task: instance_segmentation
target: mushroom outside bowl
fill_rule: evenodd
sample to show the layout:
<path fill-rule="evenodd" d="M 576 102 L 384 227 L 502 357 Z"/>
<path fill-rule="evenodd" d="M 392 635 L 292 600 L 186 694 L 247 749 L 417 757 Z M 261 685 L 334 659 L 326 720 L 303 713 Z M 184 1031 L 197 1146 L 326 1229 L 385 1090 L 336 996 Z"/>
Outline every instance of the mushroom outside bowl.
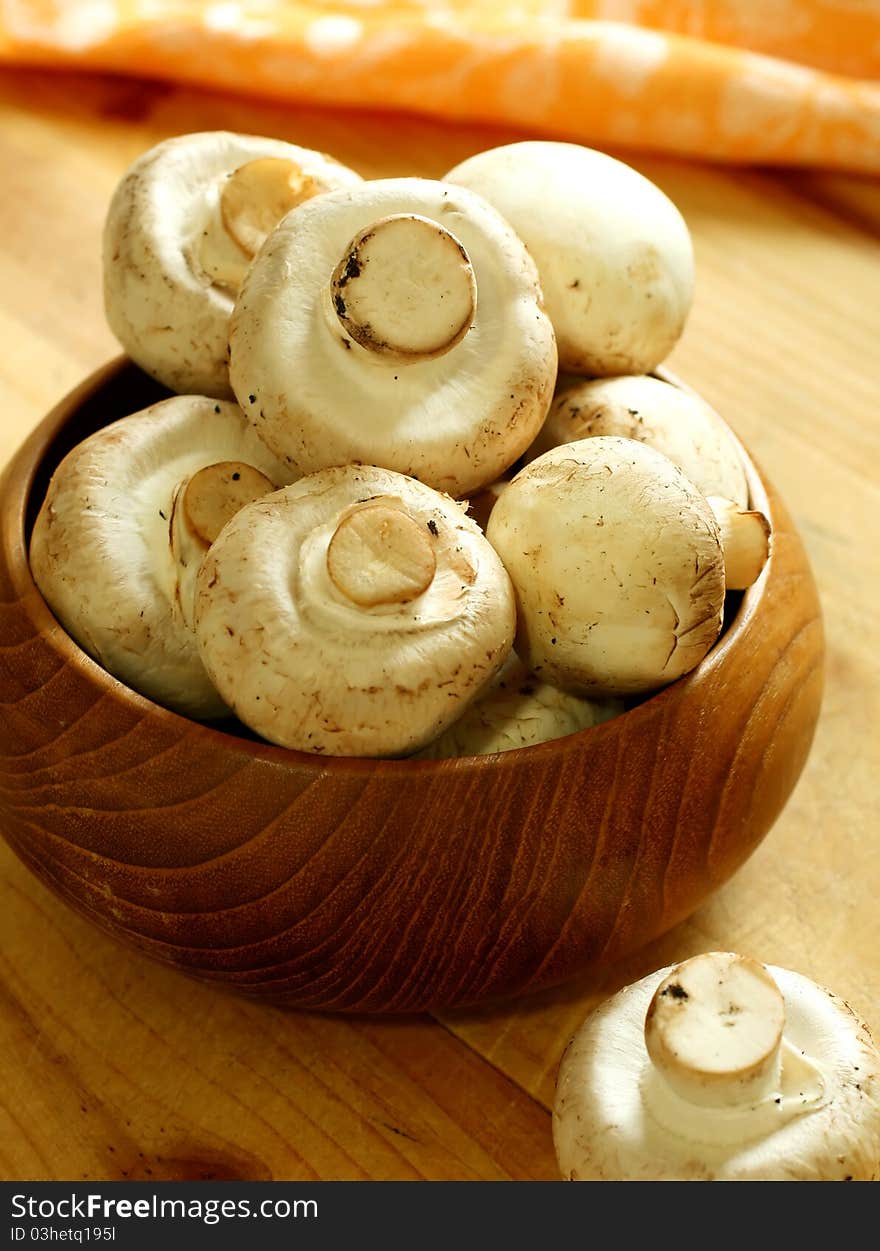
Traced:
<path fill-rule="evenodd" d="M 493 756 L 417 761 L 317 757 L 257 742 L 240 733 L 187 720 L 132 692 L 86 657 L 56 622 L 31 579 L 26 540 L 52 471 L 69 448 L 103 424 L 144 407 L 165 394 L 125 359 L 98 371 L 58 405 L 22 447 L 0 481 L 0 830 L 21 859 L 60 896 L 105 929 L 169 965 L 252 997 L 319 1010 L 385 1012 L 441 1009 L 534 990 L 621 957 L 682 920 L 747 859 L 783 808 L 806 760 L 820 708 L 824 638 L 816 590 L 802 545 L 779 498 L 749 460 L 752 502 L 772 521 L 770 560 L 708 657 L 693 672 L 609 722 L 554 741 Z"/>

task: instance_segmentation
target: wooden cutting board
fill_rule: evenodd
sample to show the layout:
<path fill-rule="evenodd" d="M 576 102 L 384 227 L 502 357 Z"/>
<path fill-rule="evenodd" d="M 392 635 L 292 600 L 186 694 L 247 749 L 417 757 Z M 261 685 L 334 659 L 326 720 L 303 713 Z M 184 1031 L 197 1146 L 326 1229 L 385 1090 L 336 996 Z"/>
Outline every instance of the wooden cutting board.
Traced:
<path fill-rule="evenodd" d="M 880 1031 L 880 664 L 877 653 L 880 606 L 880 361 L 880 197 L 875 186 L 849 180 L 714 169 L 629 157 L 679 204 L 695 236 L 698 294 L 690 325 L 669 364 L 719 408 L 780 488 L 805 538 L 823 598 L 828 639 L 827 694 L 811 760 L 787 809 L 757 854 L 693 919 L 594 984 L 584 981 L 525 1000 L 438 1019 L 339 1019 L 260 1008 L 187 981 L 116 945 L 53 898 L 0 844 L 0 1178 L 550 1179 L 556 1176 L 549 1117 L 556 1068 L 564 1044 L 589 1007 L 625 981 L 709 947 L 731 948 L 802 972 L 835 988 Z M 368 176 L 438 174 L 475 151 L 522 135 L 442 126 L 413 119 L 280 108 L 170 88 L 99 79 L 7 72 L 0 77 L 0 464 L 59 396 L 116 350 L 101 311 L 99 236 L 108 197 L 126 165 L 143 149 L 169 134 L 222 127 L 275 135 L 330 151 Z"/>

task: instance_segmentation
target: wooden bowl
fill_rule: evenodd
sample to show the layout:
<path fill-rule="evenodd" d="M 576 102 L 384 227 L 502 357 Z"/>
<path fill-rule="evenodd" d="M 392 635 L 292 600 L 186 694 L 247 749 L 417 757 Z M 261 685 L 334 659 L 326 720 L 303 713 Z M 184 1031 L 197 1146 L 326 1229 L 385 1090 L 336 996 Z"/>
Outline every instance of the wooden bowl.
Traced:
<path fill-rule="evenodd" d="M 380 1012 L 447 1008 L 543 987 L 622 956 L 685 918 L 749 856 L 777 817 L 804 766 L 820 709 L 823 639 L 818 599 L 806 556 L 784 506 L 757 469 L 748 465 L 753 499 L 774 527 L 770 561 L 715 648 L 697 670 L 609 723 L 556 741 L 495 756 L 424 762 L 319 758 L 270 746 L 186 720 L 127 689 L 88 658 L 57 624 L 30 578 L 26 539 L 53 469 L 68 449 L 100 425 L 150 404 L 163 393 L 124 359 L 101 369 L 58 405 L 20 450 L 0 482 L 0 828 L 14 850 L 57 894 L 104 928 L 157 959 L 247 995 L 314 1009 Z"/>

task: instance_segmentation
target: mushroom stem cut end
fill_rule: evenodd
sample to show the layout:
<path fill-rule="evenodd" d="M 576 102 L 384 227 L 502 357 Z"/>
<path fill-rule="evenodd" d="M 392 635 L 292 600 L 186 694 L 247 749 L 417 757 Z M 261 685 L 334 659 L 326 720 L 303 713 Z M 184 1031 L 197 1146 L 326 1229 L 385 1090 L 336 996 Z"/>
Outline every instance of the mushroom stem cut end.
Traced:
<path fill-rule="evenodd" d="M 412 363 L 440 357 L 458 344 L 470 329 L 476 312 L 477 290 L 473 268 L 463 244 L 440 224 L 428 218 L 411 214 L 396 214 L 382 218 L 358 234 L 349 245 L 333 273 L 330 284 L 331 307 L 346 333 L 360 346 L 395 363 Z"/>
<path fill-rule="evenodd" d="M 214 209 L 209 216 L 198 249 L 198 259 L 201 267 L 214 283 L 232 293 L 238 291 L 249 266 L 268 236 L 287 213 L 326 189 L 318 180 L 304 173 L 295 161 L 277 157 L 264 157 L 247 162 L 223 177 Z"/>
<path fill-rule="evenodd" d="M 733 501 L 711 495 L 707 500 L 719 526 L 725 566 L 725 582 L 728 590 L 745 590 L 758 579 L 769 555 L 770 523 L 762 512 L 741 510 Z"/>
<path fill-rule="evenodd" d="M 305 174 L 294 161 L 276 157 L 265 157 L 249 161 L 232 172 L 225 180 L 220 195 L 220 211 L 223 224 L 229 234 L 249 257 L 256 255 L 268 235 L 286 214 L 325 189 L 316 179 Z"/>
<path fill-rule="evenodd" d="M 362 607 L 407 603 L 422 594 L 432 583 L 436 570 L 436 556 L 428 533 L 404 510 L 390 503 L 374 502 L 350 511 L 338 524 L 327 550 L 327 569 L 333 584 L 351 602 Z"/>
<path fill-rule="evenodd" d="M 767 1087 L 778 1079 L 785 1014 L 783 995 L 764 965 L 746 957 L 720 951 L 699 955 L 674 968 L 656 990 L 646 1014 L 645 1043 L 654 1067 L 678 1095 L 692 1103 L 722 1107 L 752 1102 L 764 1096 Z"/>
<path fill-rule="evenodd" d="M 245 505 L 275 490 L 275 484 L 264 474 L 252 466 L 241 462 L 228 461 L 212 464 L 201 469 L 187 480 L 182 493 L 182 520 L 190 538 L 206 550 L 216 539 L 225 524 Z"/>

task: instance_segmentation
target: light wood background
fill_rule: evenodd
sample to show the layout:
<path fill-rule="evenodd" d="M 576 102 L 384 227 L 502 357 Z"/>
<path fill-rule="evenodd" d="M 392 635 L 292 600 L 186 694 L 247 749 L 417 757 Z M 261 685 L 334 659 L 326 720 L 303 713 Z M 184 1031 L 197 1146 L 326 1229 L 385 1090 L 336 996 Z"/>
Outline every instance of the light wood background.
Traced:
<path fill-rule="evenodd" d="M 6 1179 L 231 1178 L 549 1179 L 556 1176 L 549 1114 L 560 1051 L 590 1005 L 624 982 L 703 949 L 723 947 L 797 969 L 836 989 L 880 1030 L 880 661 L 880 194 L 875 186 L 840 178 L 719 170 L 629 157 L 681 207 L 696 240 L 698 297 L 685 337 L 668 364 L 716 404 L 780 488 L 805 538 L 823 599 L 828 639 L 827 694 L 811 760 L 786 811 L 755 856 L 693 919 L 594 984 L 584 981 L 528 999 L 439 1018 L 343 1019 L 265 1009 L 194 984 L 124 949 L 66 909 L 0 845 L 0 1176 Z M 522 136 L 443 127 L 408 118 L 288 110 L 171 88 L 66 76 L 5 73 L 0 81 L 0 464 L 61 394 L 117 350 L 101 316 L 99 236 L 108 197 L 128 162 L 169 133 L 224 127 L 279 136 L 330 151 L 368 176 L 440 173 L 475 150 Z"/>

